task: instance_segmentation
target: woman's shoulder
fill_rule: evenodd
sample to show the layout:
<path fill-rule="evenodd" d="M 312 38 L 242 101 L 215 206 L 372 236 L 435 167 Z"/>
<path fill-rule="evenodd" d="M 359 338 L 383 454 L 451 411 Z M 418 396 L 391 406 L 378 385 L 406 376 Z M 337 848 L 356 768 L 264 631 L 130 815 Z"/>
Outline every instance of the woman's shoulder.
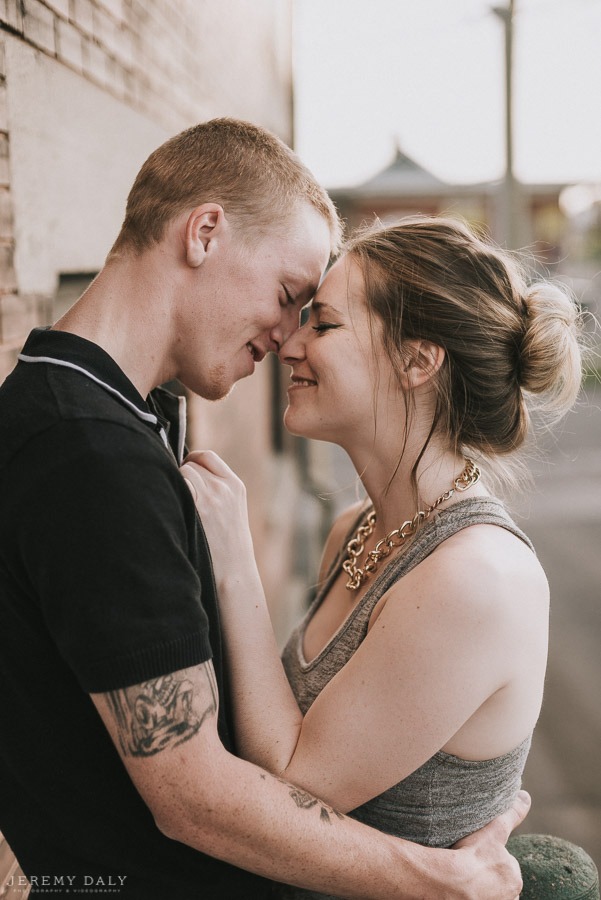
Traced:
<path fill-rule="evenodd" d="M 332 526 L 324 547 L 319 575 L 320 584 L 325 579 L 335 559 L 356 522 L 360 519 L 362 510 L 367 512 L 368 507 L 365 499 L 357 502 L 342 512 L 335 520 Z"/>
<path fill-rule="evenodd" d="M 452 534 L 406 576 L 405 585 L 399 584 L 400 589 L 410 589 L 417 581 L 425 591 L 443 584 L 446 601 L 455 601 L 465 611 L 481 614 L 487 611 L 494 619 L 512 617 L 512 610 L 521 617 L 529 607 L 540 610 L 548 604 L 548 584 L 544 571 L 532 549 L 516 534 L 500 525 L 475 523 Z"/>

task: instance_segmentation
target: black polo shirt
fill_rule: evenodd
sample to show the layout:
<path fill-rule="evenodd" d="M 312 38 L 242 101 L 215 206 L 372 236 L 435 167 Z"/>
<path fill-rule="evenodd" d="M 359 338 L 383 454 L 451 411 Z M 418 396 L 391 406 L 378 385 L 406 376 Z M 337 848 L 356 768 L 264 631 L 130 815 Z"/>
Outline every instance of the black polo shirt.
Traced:
<path fill-rule="evenodd" d="M 115 690 L 213 659 L 220 692 L 219 732 L 226 749 L 232 749 L 216 593 L 207 543 L 188 489 L 177 468 L 183 452 L 183 411 L 179 399 L 155 390 L 146 403 L 113 359 L 95 344 L 68 333 L 37 328 L 29 337 L 16 368 L 0 388 L 0 811 L 0 826 L 26 874 L 38 885 L 38 892 L 71 897 L 75 888 L 102 888 L 125 898 L 261 898 L 270 894 L 267 882 L 164 837 L 132 784 L 88 694 Z"/>

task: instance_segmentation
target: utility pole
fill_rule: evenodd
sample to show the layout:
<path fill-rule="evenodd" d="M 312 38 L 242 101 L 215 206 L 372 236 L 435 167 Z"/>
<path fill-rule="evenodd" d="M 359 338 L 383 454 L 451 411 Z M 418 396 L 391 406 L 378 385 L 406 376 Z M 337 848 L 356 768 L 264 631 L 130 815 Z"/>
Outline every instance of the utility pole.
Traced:
<path fill-rule="evenodd" d="M 515 178 L 513 168 L 513 22 L 515 10 L 515 0 L 508 0 L 508 5 L 503 7 L 496 6 L 492 8 L 493 13 L 501 19 L 504 26 L 505 48 L 505 156 L 506 162 L 502 198 L 502 223 L 506 245 L 509 249 L 517 249 L 521 243 L 520 237 L 523 231 L 522 227 L 519 185 Z"/>

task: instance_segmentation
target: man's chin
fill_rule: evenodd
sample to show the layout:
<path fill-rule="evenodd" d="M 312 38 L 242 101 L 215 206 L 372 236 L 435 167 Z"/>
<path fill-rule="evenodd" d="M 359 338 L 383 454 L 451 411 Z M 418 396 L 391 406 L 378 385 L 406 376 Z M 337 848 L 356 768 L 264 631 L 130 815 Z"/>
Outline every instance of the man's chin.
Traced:
<path fill-rule="evenodd" d="M 231 395 L 235 388 L 236 383 L 221 389 L 212 396 L 207 398 L 215 402 L 222 400 Z"/>
<path fill-rule="evenodd" d="M 230 395 L 234 389 L 235 384 L 231 385 L 221 385 L 219 386 L 213 385 L 207 388 L 206 386 L 202 388 L 202 390 L 197 391 L 198 395 L 204 399 L 211 402 L 217 402 L 224 399 Z"/>
<path fill-rule="evenodd" d="M 202 383 L 197 385 L 195 392 L 204 399 L 213 402 L 221 400 L 228 396 L 232 391 L 235 386 L 235 381 L 232 382 L 222 367 L 216 367 L 211 374 L 211 376 Z"/>

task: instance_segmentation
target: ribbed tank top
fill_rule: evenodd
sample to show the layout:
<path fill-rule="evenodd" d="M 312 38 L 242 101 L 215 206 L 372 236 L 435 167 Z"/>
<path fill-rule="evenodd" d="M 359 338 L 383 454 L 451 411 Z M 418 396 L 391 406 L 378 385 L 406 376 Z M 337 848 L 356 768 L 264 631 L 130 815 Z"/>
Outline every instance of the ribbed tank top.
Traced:
<path fill-rule="evenodd" d="M 462 837 L 478 829 L 509 807 L 520 787 L 521 777 L 530 745 L 530 735 L 519 746 L 502 756 L 482 761 L 465 760 L 441 750 L 401 782 L 349 813 L 351 817 L 380 830 L 421 844 L 438 847 L 449 847 Z M 492 497 L 464 499 L 445 509 L 441 509 L 431 521 L 425 523 L 407 548 L 385 566 L 331 640 L 311 662 L 307 663 L 303 653 L 303 639 L 308 623 L 339 573 L 344 556 L 345 542 L 308 612 L 292 634 L 283 652 L 283 664 L 303 715 L 327 683 L 345 665 L 367 634 L 371 614 L 381 596 L 397 581 L 421 562 L 446 539 L 466 527 L 477 524 L 490 524 L 503 527 L 521 539 L 533 550 L 531 542 L 510 518 L 500 500 Z M 282 885 L 278 897 L 296 900 L 331 896 Z M 358 526 L 360 518 L 349 532 L 349 539 Z"/>

